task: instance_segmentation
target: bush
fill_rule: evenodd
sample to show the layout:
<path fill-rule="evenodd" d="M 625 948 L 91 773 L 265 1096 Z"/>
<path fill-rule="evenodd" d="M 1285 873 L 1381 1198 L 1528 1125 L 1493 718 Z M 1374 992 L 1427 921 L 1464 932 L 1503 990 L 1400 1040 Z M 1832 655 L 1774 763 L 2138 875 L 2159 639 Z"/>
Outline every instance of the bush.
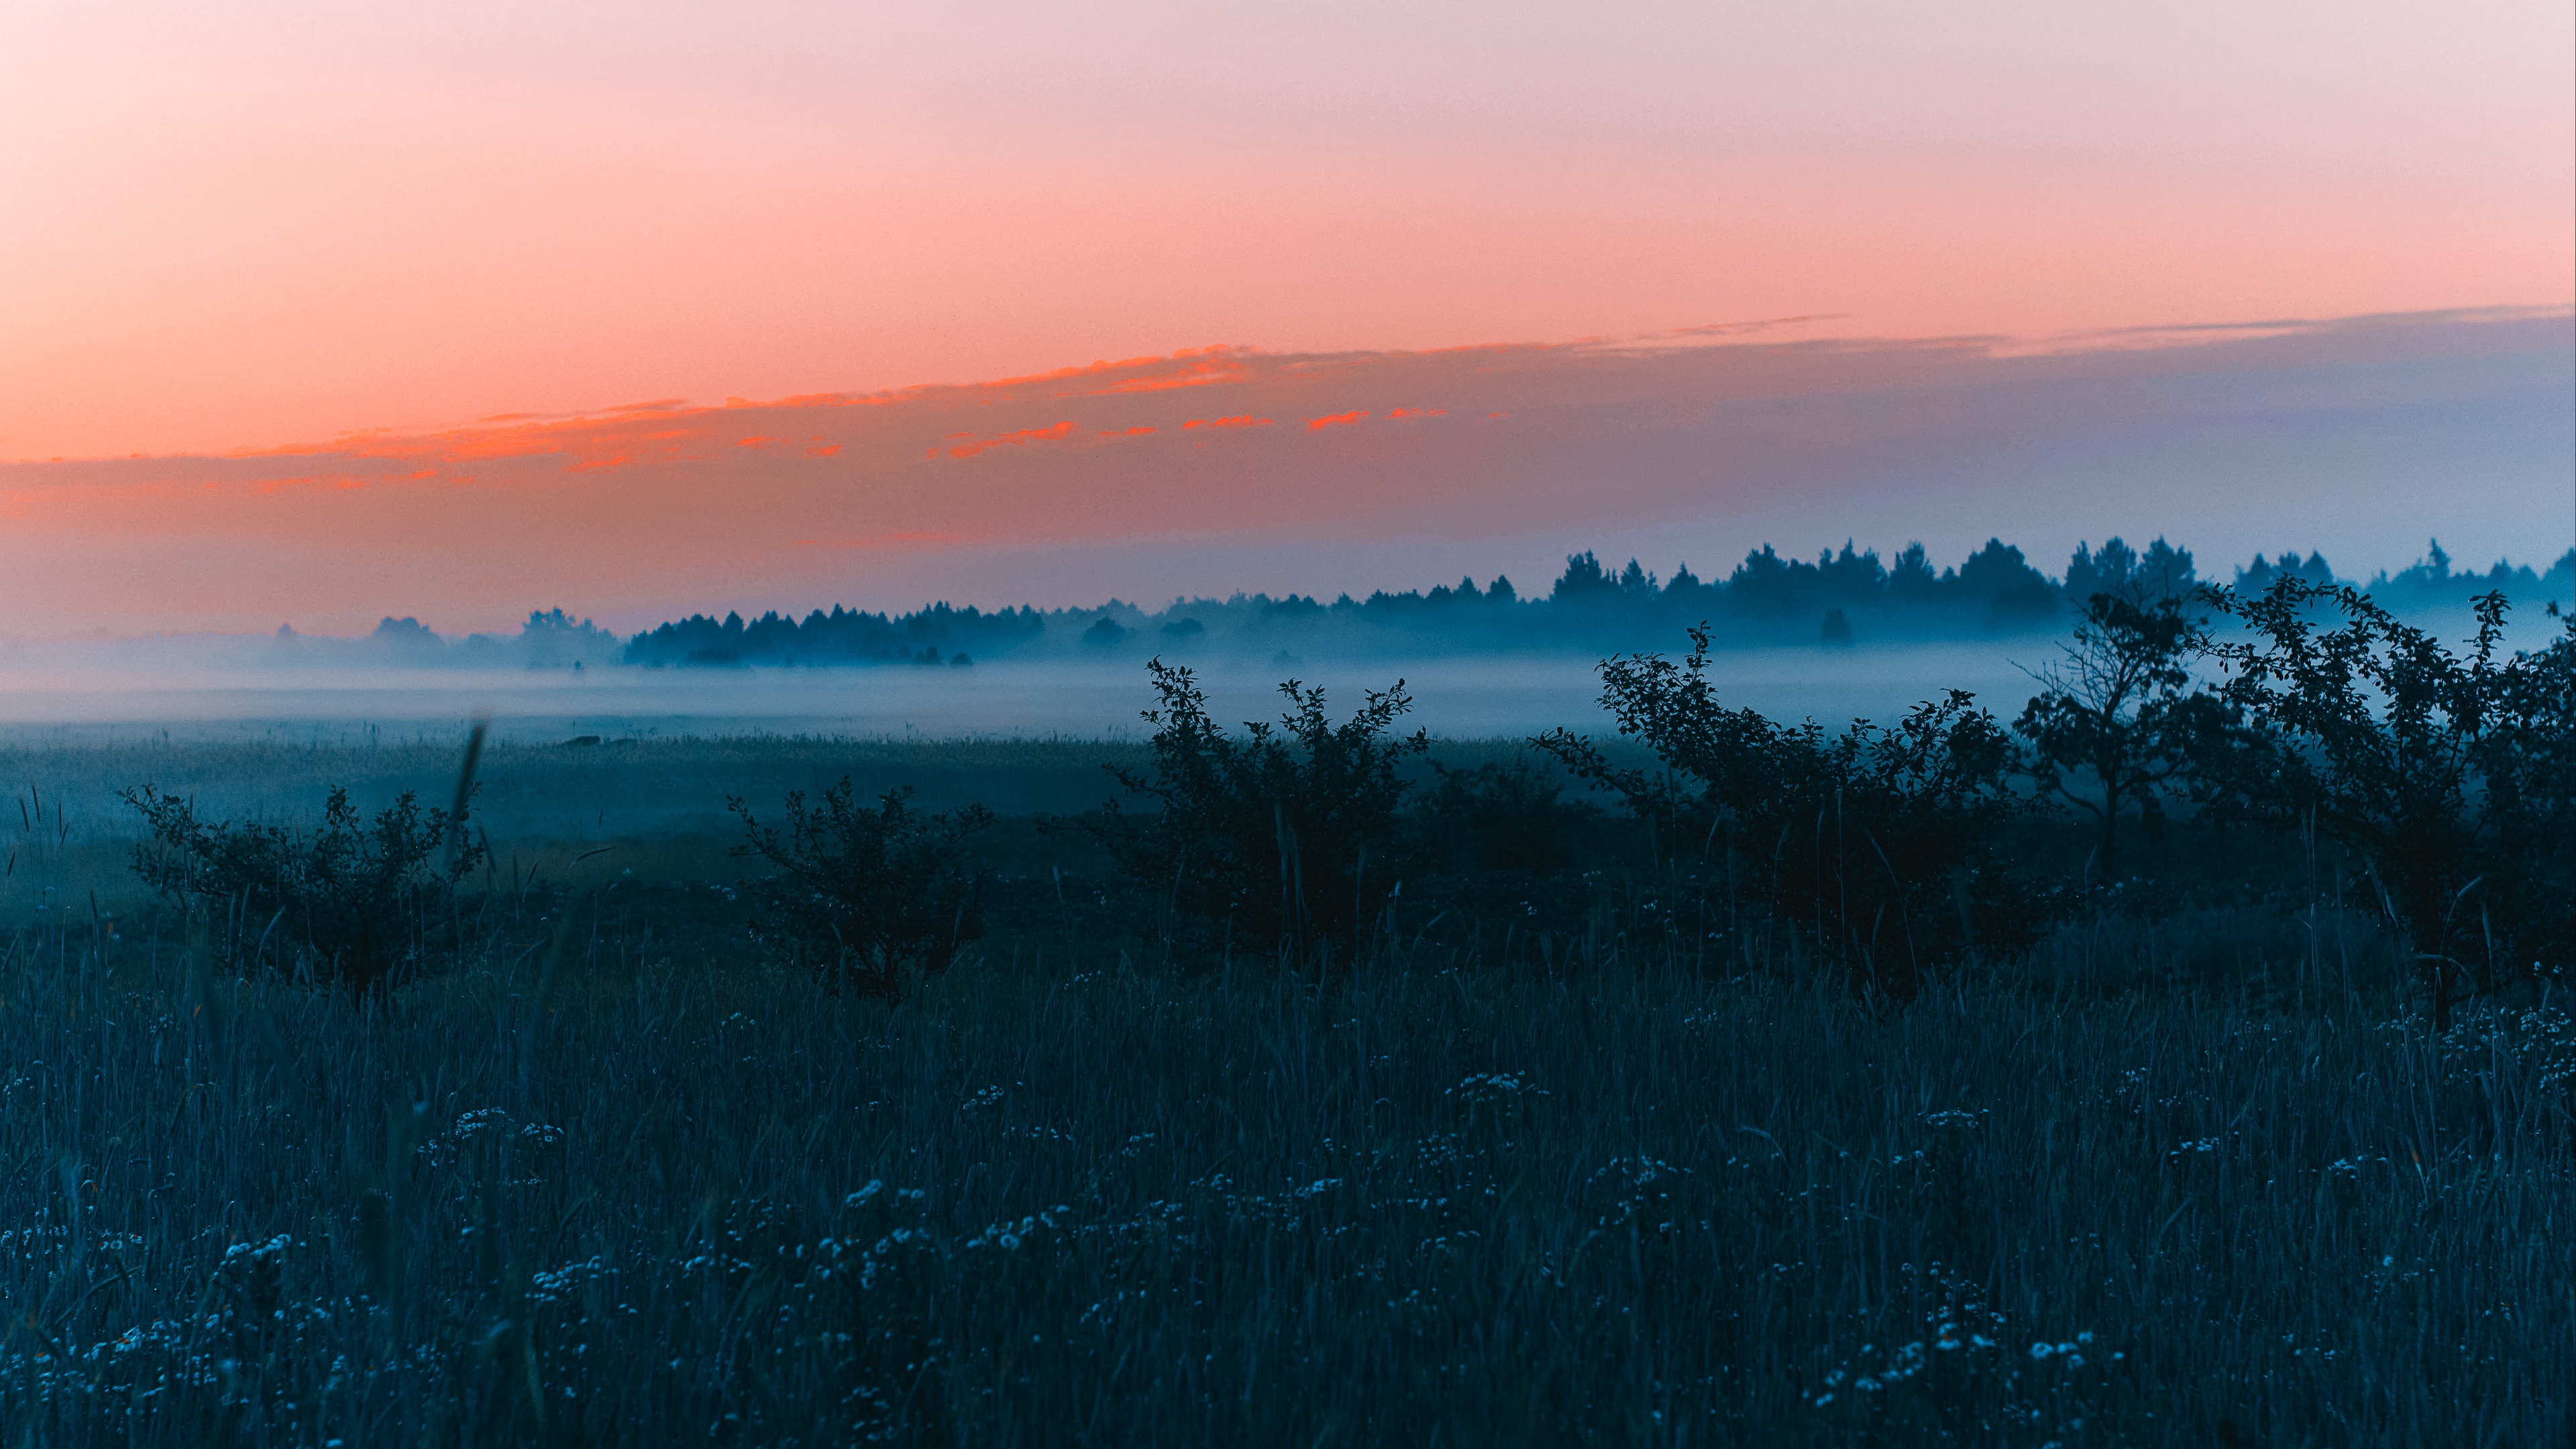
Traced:
<path fill-rule="evenodd" d="M 271 969 L 310 979 L 335 981 L 359 996 L 396 984 L 424 963 L 456 889 L 489 860 L 488 844 L 463 830 L 474 790 L 462 790 L 456 810 L 422 809 L 415 793 L 406 791 L 368 823 L 341 787 L 329 790 L 321 827 L 308 833 L 290 827 L 199 821 L 192 800 L 160 793 L 148 784 L 119 796 L 142 815 L 148 838 L 134 849 L 133 870 L 156 891 L 201 914 L 216 930 L 214 944 L 223 959 L 238 972 Z"/>
<path fill-rule="evenodd" d="M 1249 721 L 1244 738 L 1231 737 L 1210 719 L 1192 671 L 1154 659 L 1147 664 L 1160 704 L 1142 714 L 1155 728 L 1151 774 L 1108 767 L 1129 796 L 1150 799 L 1159 807 L 1153 814 L 1128 815 L 1114 798 L 1086 821 L 1126 874 L 1198 921 L 1248 943 L 1276 944 L 1298 955 L 1350 945 L 1382 906 L 1401 871 L 1399 808 L 1407 787 L 1396 771 L 1400 760 L 1428 750 L 1427 736 L 1392 737 L 1393 722 L 1411 708 L 1401 680 L 1385 692 L 1368 692 L 1362 709 L 1338 727 L 1327 721 L 1324 692 L 1291 679 L 1278 687 L 1292 705 L 1277 727 Z"/>
<path fill-rule="evenodd" d="M 1563 776 L 1553 779 L 1525 758 L 1508 762 L 1490 761 L 1471 770 L 1455 770 L 1432 760 L 1435 783 L 1420 799 L 1413 823 L 1425 857 L 1438 868 L 1462 874 L 1493 872 L 1553 874 L 1571 866 L 1580 832 L 1600 815 L 1586 802 L 1563 799 Z"/>
<path fill-rule="evenodd" d="M 2517 657 L 2501 692 L 2501 711 L 2509 723 L 2510 749 L 2498 751 L 2490 782 L 2504 796 L 2499 816 L 2499 850 L 2526 865 L 2525 894 L 2533 916 L 2534 949 L 2563 966 L 2576 961 L 2576 878 L 2576 615 L 2566 616 L 2559 637 L 2539 651 Z"/>
<path fill-rule="evenodd" d="M 992 813 L 980 805 L 924 816 L 909 808 L 910 787 L 883 793 L 874 809 L 855 804 L 852 782 L 846 776 L 812 808 L 801 790 L 786 795 L 787 832 L 762 825 L 740 797 L 728 797 L 728 808 L 742 819 L 748 837 L 732 854 L 767 861 L 778 873 L 749 882 L 755 939 L 784 950 L 792 962 L 814 969 L 830 985 L 873 996 L 896 996 L 909 976 L 946 970 L 962 947 L 982 934 L 976 877 L 960 846 L 966 836 L 993 823 Z"/>
<path fill-rule="evenodd" d="M 2212 605 L 2246 626 L 2250 639 L 2214 644 L 2210 652 L 2231 673 L 2224 695 L 2273 736 L 2278 748 L 2247 760 L 2223 782 L 2219 802 L 2280 825 L 2309 827 L 2354 849 L 2368 868 L 2381 913 L 2405 936 L 2427 977 L 2436 1029 L 2448 1028 L 2454 994 L 2470 976 L 2484 992 L 2518 975 L 2543 953 L 2567 953 L 2569 859 L 2576 818 L 2570 807 L 2571 732 L 2576 732 L 2576 633 L 2537 653 L 2499 658 L 2507 600 L 2492 592 L 2475 601 L 2477 628 L 2465 656 L 2455 656 L 2427 632 L 2400 622 L 2364 593 L 2284 575 L 2255 598 L 2217 587 L 2204 591 Z M 2340 618 L 2337 627 L 2320 628 L 2319 612 Z"/>
<path fill-rule="evenodd" d="M 1855 985 L 1902 1001 L 1913 994 L 1925 969 L 1975 944 L 1978 882 L 1974 869 L 1994 822 L 2015 807 L 2004 786 L 2018 761 L 2009 736 L 1963 691 L 1918 705 L 1892 729 L 1861 720 L 1836 737 L 1814 722 L 1783 726 L 1750 709 L 1725 709 L 1706 675 L 1710 635 L 1705 624 L 1689 631 L 1694 651 L 1681 663 L 1660 655 L 1619 656 L 1602 662 L 1603 703 L 1622 733 L 1643 740 L 1665 768 L 1657 773 L 1616 766 L 1586 739 L 1560 729 L 1534 741 L 1579 776 L 1614 791 L 1653 826 L 1664 855 L 1722 864 L 1730 916 L 1750 906 L 1759 918 L 1804 931 L 1826 956 L 1847 966 Z"/>
<path fill-rule="evenodd" d="M 2216 694 L 2192 685 L 2185 663 L 2203 645 L 2198 629 L 2174 597 L 2147 599 L 2100 591 L 2087 599 L 2060 662 L 2034 673 L 2046 690 L 2030 700 L 2013 729 L 2031 744 L 2031 773 L 2038 788 L 2091 815 L 2101 826 L 2092 875 L 2104 882 L 2118 880 L 2119 825 L 2125 809 L 2133 808 L 2151 831 L 2162 823 L 2164 795 L 2203 768 L 2210 752 L 2237 748 L 2241 713 Z"/>

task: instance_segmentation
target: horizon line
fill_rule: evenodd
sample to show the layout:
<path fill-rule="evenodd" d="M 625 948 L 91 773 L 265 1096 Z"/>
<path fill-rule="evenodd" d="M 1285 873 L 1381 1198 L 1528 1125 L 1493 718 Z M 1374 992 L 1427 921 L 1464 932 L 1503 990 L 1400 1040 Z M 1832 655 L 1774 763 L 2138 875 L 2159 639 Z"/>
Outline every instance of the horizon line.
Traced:
<path fill-rule="evenodd" d="M 725 612 L 748 623 L 772 617 L 794 622 L 838 612 L 901 620 L 945 608 L 957 612 L 972 610 L 986 616 L 1032 612 L 1042 617 L 1105 613 L 1124 608 L 1150 619 L 1184 606 L 1259 601 L 1282 602 L 1297 600 L 1321 603 L 1321 594 L 1237 590 L 1226 596 L 1179 594 L 1158 607 L 1114 596 L 1097 603 L 1040 606 L 1025 600 L 1017 604 L 983 605 L 931 598 L 910 611 L 852 609 L 838 602 L 798 612 L 770 607 L 750 616 L 737 606 Z M 0 645 L 209 641 L 298 640 L 339 643 L 365 643 L 389 625 L 409 625 L 442 644 L 475 639 L 505 640 L 527 636 L 526 621 L 515 634 L 478 630 L 442 634 L 413 615 L 386 615 L 370 630 L 353 634 L 310 633 L 295 629 L 289 620 L 272 630 L 159 631 L 122 635 L 100 631 L 42 636 L 0 634 Z M 2564 568 L 2576 572 L 2576 544 L 2545 564 L 2527 560 L 2519 564 L 2501 556 L 2485 568 L 2463 568 L 2443 550 L 2444 577 L 2458 579 L 2483 578 L 2497 572 L 2524 572 L 2544 581 Z M 626 631 L 599 624 L 591 617 L 557 605 L 529 610 L 530 621 L 549 614 L 560 616 L 565 627 L 593 629 L 632 644 L 659 629 L 697 619 L 719 619 L 716 615 L 700 612 L 664 619 L 638 630 Z M 2365 590 L 2432 566 L 2432 550 L 2399 569 L 2381 567 L 2368 577 L 2334 574 L 2333 582 Z M 1454 587 L 1446 582 L 1402 590 L 1378 589 L 1363 597 L 1340 591 L 1328 608 L 1346 602 L 1358 605 L 1376 597 L 1420 596 Z M 2240 578 L 2260 562 L 2273 569 L 2303 559 L 2302 551 L 2286 552 L 2275 558 L 2258 550 L 2245 564 L 2225 564 Z M 1522 592 L 1515 583 L 1515 601 L 1526 606 L 1549 602 L 1557 579 L 1552 579 L 1538 592 Z M 1786 562 L 1813 566 L 1804 554 L 1781 553 L 1768 541 L 1746 553 L 1748 558 L 1771 552 Z M 1661 576 L 1647 569 L 1649 583 L 1666 588 L 1690 567 L 1685 559 L 1676 563 L 1674 574 Z M 1878 547 L 1860 548 L 1848 537 L 1841 551 L 1858 558 L 1879 558 Z M 1726 574 L 1692 575 L 1702 586 L 1725 588 L 1735 571 Z M 2026 553 L 2023 560 L 2054 588 L 2064 588 L 2064 576 L 2030 563 Z M 1640 557 L 1633 557 L 1617 567 L 1596 558 L 1605 575 L 1615 578 L 1629 566 L 1642 566 Z M 2161 533 L 2146 546 L 2168 545 L 2188 558 L 2194 551 L 2186 545 L 2173 544 Z M 1587 549 L 1565 555 L 1568 565 L 1596 551 Z M 1956 564 L 1943 567 L 1941 578 L 1955 577 Z M 1827 559 L 1840 556 L 1830 545 L 1819 552 Z M 2321 550 L 2307 549 L 2304 559 L 2321 559 Z M 1497 571 L 1493 583 L 1509 583 L 1508 574 Z M 2105 545 L 2127 541 L 2115 533 L 2104 540 Z M 1969 556 L 2002 541 L 1998 535 Z M 2438 537 L 2427 541 L 2439 552 Z M 2077 547 L 2092 549 L 2089 539 Z M 2020 554 L 2019 545 L 2003 545 Z M 1919 541 L 1909 541 L 1907 548 L 1919 547 Z M 1474 584 L 1472 571 L 1463 580 Z M 1482 586 L 1489 593 L 1493 582 Z"/>

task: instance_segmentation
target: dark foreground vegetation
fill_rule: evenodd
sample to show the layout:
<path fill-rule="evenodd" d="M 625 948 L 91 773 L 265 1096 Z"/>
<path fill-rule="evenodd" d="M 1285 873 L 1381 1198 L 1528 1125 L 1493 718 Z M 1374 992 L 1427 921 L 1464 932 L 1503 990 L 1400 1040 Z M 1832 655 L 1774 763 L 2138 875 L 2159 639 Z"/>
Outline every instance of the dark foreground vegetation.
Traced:
<path fill-rule="evenodd" d="M 1615 734 L 1472 746 L 1403 736 L 1400 688 L 1337 721 L 1303 689 L 1269 732 L 1218 730 L 1184 671 L 1161 670 L 1152 747 L 839 747 L 816 741 L 492 749 L 464 784 L 336 756 L 298 771 L 379 770 L 380 794 L 283 827 L 184 802 L 187 753 L 21 762 L 89 776 L 144 766 L 120 842 L 75 837 L 62 789 L 22 798 L 0 983 L 0 1428 L 10 1444 L 1241 1443 L 2537 1444 L 2576 1434 L 2576 1028 L 2567 1007 L 2568 645 L 2516 660 L 2415 636 L 2362 601 L 2295 582 L 2181 621 L 2158 599 L 2093 601 L 2061 667 L 2010 723 L 1954 697 L 1879 726 L 1798 727 L 1725 707 L 1689 659 L 1614 659 L 1603 671 Z M 674 796 L 660 834 L 605 825 L 635 791 Z M 2231 648 L 2215 678 L 2151 663 Z"/>

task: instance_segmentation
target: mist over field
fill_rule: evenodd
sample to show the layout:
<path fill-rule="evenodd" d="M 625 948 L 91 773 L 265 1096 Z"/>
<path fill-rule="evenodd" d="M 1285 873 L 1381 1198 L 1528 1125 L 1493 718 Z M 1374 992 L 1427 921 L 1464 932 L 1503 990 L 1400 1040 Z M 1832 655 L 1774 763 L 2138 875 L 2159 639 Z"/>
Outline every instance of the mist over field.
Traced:
<path fill-rule="evenodd" d="M 2193 554 L 2159 538 L 2142 550 L 2113 538 L 2047 573 L 2000 539 L 1944 569 L 1913 545 L 1888 562 L 1848 544 L 1808 560 L 1761 548 L 1721 579 L 1572 554 L 1553 584 L 1523 593 L 1506 577 L 1324 601 L 1292 592 L 1050 609 L 932 605 L 909 613 L 697 614 L 624 636 L 561 608 L 532 612 L 517 633 L 443 636 L 417 618 L 387 618 L 366 636 L 192 635 L 86 641 L 0 641 L 0 731 L 152 732 L 178 738 L 302 737 L 320 743 L 451 731 L 488 716 L 499 740 L 758 734 L 872 739 L 1141 738 L 1151 659 L 1192 668 L 1219 722 L 1275 719 L 1284 681 L 1322 687 L 1341 713 L 1401 680 L 1414 706 L 1404 725 L 1449 738 L 1517 737 L 1600 725 L 1598 663 L 1613 654 L 1687 653 L 1691 626 L 1710 628 L 1712 678 L 1725 702 L 1786 720 L 1888 719 L 1917 702 L 1961 689 L 2006 718 L 2028 697 L 2090 595 L 2104 588 L 2180 598 L 2200 582 Z M 2492 589 L 2509 596 L 2505 648 L 2540 647 L 2555 633 L 2548 602 L 2576 603 L 2576 549 L 2546 565 L 2457 570 L 2436 542 L 2414 566 L 2363 584 L 2385 606 L 2450 640 L 2474 632 L 2469 599 Z M 2289 550 L 2232 569 L 2233 588 L 2253 595 L 2283 576 L 2337 583 L 2323 555 Z"/>
<path fill-rule="evenodd" d="M 535 742 L 578 736 L 793 734 L 862 737 L 1140 739 L 1151 730 L 1138 716 L 1153 700 L 1141 661 L 996 663 L 967 670 L 886 668 L 701 670 L 467 671 L 365 667 L 294 670 L 250 667 L 136 668 L 106 656 L 0 668 L 0 726 L 19 740 L 166 732 L 172 737 L 214 740 L 253 736 L 347 742 L 368 734 L 460 731 L 473 716 L 489 714 L 496 739 Z M 1568 653 L 1505 659 L 1478 657 L 1326 660 L 1288 664 L 1229 659 L 1202 662 L 1197 673 L 1219 720 L 1275 719 L 1283 705 L 1276 687 L 1290 677 L 1325 688 L 1336 716 L 1401 680 L 1415 705 L 1405 724 L 1455 739 L 1519 735 L 1594 724 L 1599 690 L 1593 659 Z M 2043 639 L 2008 646 L 1956 644 L 1728 651 L 1711 670 L 1731 700 L 1789 717 L 1882 717 L 1946 688 L 1971 689 L 2000 710 L 2028 683 L 2012 660 L 2040 661 L 2051 649 Z"/>

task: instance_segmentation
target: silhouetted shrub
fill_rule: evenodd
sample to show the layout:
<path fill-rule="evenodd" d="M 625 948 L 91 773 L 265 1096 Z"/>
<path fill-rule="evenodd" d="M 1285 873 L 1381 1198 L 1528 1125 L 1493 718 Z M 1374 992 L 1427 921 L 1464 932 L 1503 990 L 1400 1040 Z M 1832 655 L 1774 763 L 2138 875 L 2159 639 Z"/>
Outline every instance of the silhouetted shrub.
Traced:
<path fill-rule="evenodd" d="M 1977 943 L 1979 895 L 2000 906 L 1997 881 L 1979 881 L 1975 868 L 1992 824 L 2016 807 L 2005 786 L 2018 761 L 2010 737 L 1962 691 L 1917 706 L 1892 729 L 1861 721 L 1832 737 L 1814 722 L 1781 726 L 1751 709 L 1725 709 L 1706 675 L 1711 634 L 1705 625 L 1688 630 L 1694 651 L 1681 663 L 1660 655 L 1618 656 L 1602 662 L 1603 700 L 1622 733 L 1645 742 L 1665 768 L 1652 772 L 1615 765 L 1587 740 L 1560 729 L 1534 741 L 1579 776 L 1614 791 L 1655 828 L 1664 854 L 1721 866 L 1728 908 L 1800 930 L 1861 985 L 1900 1000 L 1913 994 L 1925 969 Z M 2032 923 L 2014 921 L 2016 937 Z"/>
<path fill-rule="evenodd" d="M 1563 777 L 1535 767 L 1526 759 L 1487 763 L 1470 770 L 1454 770 L 1433 760 L 1435 784 L 1419 798 L 1414 822 L 1424 855 L 1440 869 L 1458 873 L 1501 871 L 1549 875 L 1571 865 L 1580 834 L 1600 813 L 1588 803 L 1563 799 Z"/>
<path fill-rule="evenodd" d="M 2030 771 L 2038 788 L 2097 819 L 2102 830 L 2090 873 L 2103 882 L 2117 880 L 2119 827 L 2124 808 L 2134 808 L 2151 831 L 2161 824 L 2167 790 L 2224 764 L 2223 757 L 2244 751 L 2240 709 L 2206 688 L 2194 688 L 2185 664 L 2205 644 L 2196 625 L 2177 598 L 2104 591 L 2087 598 L 2060 662 L 2034 673 L 2046 691 L 2032 698 L 2012 728 L 2031 745 Z"/>
<path fill-rule="evenodd" d="M 2494 783 L 2509 795 L 2504 813 L 2504 845 L 2514 851 L 2545 842 L 2565 851 L 2576 846 L 2576 615 L 2567 615 L 2558 637 L 2539 651 L 2518 655 L 2502 689 L 2501 710 L 2512 726 L 2513 749 L 2502 756 Z M 2552 617 L 2560 615 L 2554 601 L 2549 607 Z"/>
<path fill-rule="evenodd" d="M 339 984 L 360 995 L 398 983 L 419 968 L 448 922 L 452 893 L 489 859 L 488 845 L 463 831 L 473 791 L 465 789 L 457 811 L 421 808 L 415 793 L 406 791 L 368 822 L 341 787 L 330 789 L 319 829 L 198 820 L 190 799 L 160 793 L 147 784 L 119 795 L 141 815 L 149 838 L 136 847 L 131 868 L 156 891 L 198 913 L 211 931 L 210 943 L 229 967 L 242 973 L 262 969 Z"/>
<path fill-rule="evenodd" d="M 785 796 L 786 832 L 761 824 L 740 797 L 728 797 L 728 809 L 741 818 L 748 838 L 732 854 L 764 860 L 778 873 L 749 882 L 754 938 L 783 950 L 791 962 L 814 970 L 830 985 L 873 996 L 897 996 L 908 977 L 946 970 L 962 946 L 982 934 L 976 877 L 960 846 L 966 836 L 993 823 L 992 813 L 980 805 L 925 816 L 911 809 L 909 786 L 882 794 L 873 808 L 855 804 L 853 785 L 846 776 L 811 807 L 802 790 Z"/>
<path fill-rule="evenodd" d="M 1392 737 L 1393 722 L 1411 708 L 1401 680 L 1385 692 L 1369 692 L 1361 709 L 1338 727 L 1327 721 L 1323 691 L 1289 679 L 1278 688 L 1292 704 L 1277 728 L 1253 721 L 1237 739 L 1211 721 L 1191 670 L 1154 659 L 1147 666 L 1160 702 L 1142 716 L 1155 727 L 1151 773 L 1109 767 L 1130 796 L 1151 799 L 1159 808 L 1152 814 L 1127 814 L 1113 798 L 1086 822 L 1130 877 L 1234 941 L 1266 949 L 1275 943 L 1303 956 L 1316 947 L 1349 946 L 1376 913 L 1399 874 L 1399 809 L 1407 786 L 1396 771 L 1401 758 L 1427 750 L 1427 736 Z"/>
<path fill-rule="evenodd" d="M 2477 628 L 2465 656 L 2455 656 L 2428 632 L 2400 622 L 2365 594 L 2284 574 L 2255 598 L 2212 587 L 2203 597 L 2248 628 L 2251 639 L 2214 644 L 2209 652 L 2231 672 L 2224 695 L 2275 737 L 2277 749 L 2247 754 L 2221 785 L 2218 802 L 2288 827 L 2306 825 L 2353 848 L 2366 863 L 2381 912 L 2407 938 L 2428 979 L 2436 1028 L 2445 1029 L 2464 973 L 2489 991 L 2546 952 L 2566 953 L 2570 851 L 2576 841 L 2576 812 L 2571 812 L 2571 732 L 2576 732 L 2576 633 L 2539 652 L 2499 659 L 2506 599 L 2492 591 L 2475 601 Z"/>

